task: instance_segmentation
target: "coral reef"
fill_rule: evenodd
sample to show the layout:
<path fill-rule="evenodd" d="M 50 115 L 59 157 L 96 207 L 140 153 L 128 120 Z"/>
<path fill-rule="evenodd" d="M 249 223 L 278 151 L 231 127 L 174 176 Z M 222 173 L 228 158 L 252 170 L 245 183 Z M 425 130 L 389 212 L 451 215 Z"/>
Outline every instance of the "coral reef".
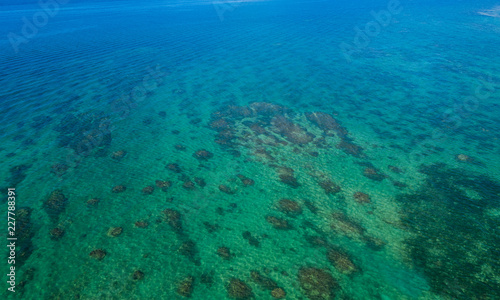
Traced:
<path fill-rule="evenodd" d="M 483 175 L 477 175 L 462 169 L 449 168 L 443 163 L 424 165 L 418 170 L 427 177 L 419 189 L 412 193 L 399 195 L 396 200 L 400 203 L 403 226 L 412 234 L 405 242 L 408 253 L 408 261 L 425 275 L 433 292 L 447 299 L 500 299 L 500 283 L 497 277 L 500 272 L 500 262 L 498 258 L 498 245 L 500 245 L 500 236 L 498 232 L 498 218 L 487 214 L 486 211 L 500 209 L 498 198 L 500 194 L 500 182 Z M 471 199 L 465 191 L 472 190 L 478 195 Z"/>
<path fill-rule="evenodd" d="M 206 182 L 203 178 L 197 177 L 196 178 L 195 176 L 194 181 L 198 186 L 202 187 L 202 188 L 206 186 Z"/>
<path fill-rule="evenodd" d="M 348 254 L 344 251 L 338 248 L 332 248 L 328 250 L 327 254 L 327 258 L 334 267 L 338 270 L 344 274 L 349 275 L 354 274 L 352 273 L 358 272 L 358 269 Z"/>
<path fill-rule="evenodd" d="M 192 181 L 188 180 L 183 183 L 182 187 L 187 190 L 195 190 L 196 188 L 195 183 Z"/>
<path fill-rule="evenodd" d="M 312 212 L 310 213 L 317 214 L 318 210 L 319 210 L 315 204 L 311 201 L 310 200 L 306 200 L 305 199 L 304 204 L 308 210 Z"/>
<path fill-rule="evenodd" d="M 90 256 L 95 259 L 100 261 L 101 260 L 107 255 L 106 251 L 102 249 L 96 249 L 92 251 L 91 251 L 89 255 Z"/>
<path fill-rule="evenodd" d="M 44 208 L 47 213 L 52 220 L 52 221 L 56 221 L 59 217 L 59 216 L 65 209 L 68 200 L 62 192 L 61 190 L 54 190 L 50 195 L 46 201 L 44 203 Z"/>
<path fill-rule="evenodd" d="M 260 274 L 258 271 L 254 270 L 253 269 L 250 273 L 253 282 L 254 282 L 262 288 L 268 290 L 272 290 L 278 288 L 278 284 L 276 282 L 269 278 Z"/>
<path fill-rule="evenodd" d="M 154 191 L 154 186 L 146 186 L 148 187 L 144 187 L 142 190 L 142 194 L 145 195 L 151 195 Z"/>
<path fill-rule="evenodd" d="M 252 288 L 245 283 L 245 282 L 241 280 L 236 278 L 232 278 L 226 288 L 227 290 L 228 296 L 231 298 L 240 300 L 244 299 L 248 299 L 252 297 L 253 297 Z"/>
<path fill-rule="evenodd" d="M 387 176 L 381 173 L 376 168 L 372 167 L 368 167 L 364 169 L 363 174 L 366 177 L 372 180 L 377 181 L 381 181 L 387 177 Z"/>
<path fill-rule="evenodd" d="M 133 224 L 137 227 L 140 228 L 145 228 L 149 225 L 148 222 L 144 221 L 137 221 Z"/>
<path fill-rule="evenodd" d="M 278 288 L 273 289 L 271 292 L 271 296 L 276 299 L 282 299 L 286 297 L 286 293 L 283 289 L 278 287 Z"/>
<path fill-rule="evenodd" d="M 226 260 L 230 260 L 232 257 L 232 255 L 229 248 L 227 247 L 219 247 L 217 250 L 217 255 Z"/>
<path fill-rule="evenodd" d="M 366 156 L 363 153 L 363 148 L 353 143 L 350 139 L 346 138 L 341 140 L 341 142 L 336 145 L 336 148 L 343 150 L 346 153 L 355 157 L 361 158 Z"/>
<path fill-rule="evenodd" d="M 183 230 L 181 218 L 181 214 L 176 210 L 171 209 L 167 209 L 162 212 L 168 224 L 174 231 L 178 233 L 182 233 Z"/>
<path fill-rule="evenodd" d="M 279 210 L 288 215 L 294 216 L 299 215 L 302 213 L 302 209 L 298 202 L 288 199 L 283 199 L 279 200 L 278 205 Z"/>
<path fill-rule="evenodd" d="M 200 261 L 196 257 L 196 256 L 198 252 L 195 242 L 193 240 L 187 239 L 189 240 L 184 241 L 179 248 L 178 251 L 181 255 L 185 256 L 192 262 L 197 266 L 201 265 Z"/>
<path fill-rule="evenodd" d="M 294 123 L 283 115 L 279 115 L 274 117 L 271 122 L 274 128 L 275 132 L 283 136 L 285 139 L 294 144 L 306 144 L 312 141 L 315 136 L 307 131 L 306 129 Z"/>
<path fill-rule="evenodd" d="M 463 154 L 459 154 L 455 156 L 456 160 L 459 161 L 463 162 L 467 162 L 471 161 L 471 158 L 467 155 Z"/>
<path fill-rule="evenodd" d="M 35 234 L 34 227 L 31 218 L 32 209 L 28 207 L 22 207 L 16 210 L 16 233 L 17 241 L 16 266 L 21 268 L 31 255 L 34 249 L 32 239 Z"/>
<path fill-rule="evenodd" d="M 217 224 L 212 224 L 206 221 L 204 222 L 203 223 L 203 224 L 209 233 L 212 233 L 219 230 L 220 228 L 221 227 Z"/>
<path fill-rule="evenodd" d="M 124 158 L 126 156 L 127 152 L 123 150 L 118 150 L 120 151 L 116 151 L 112 153 L 111 158 L 115 160 L 120 160 Z"/>
<path fill-rule="evenodd" d="M 279 167 L 278 166 L 277 171 L 280 181 L 284 183 L 293 188 L 298 188 L 300 185 L 297 180 L 294 176 L 294 171 L 292 168 L 286 167 Z"/>
<path fill-rule="evenodd" d="M 136 270 L 132 275 L 132 279 L 136 281 L 143 280 L 145 275 L 142 271 L 138 270 Z"/>
<path fill-rule="evenodd" d="M 62 228 L 56 227 L 57 228 L 53 228 L 50 232 L 51 239 L 56 241 L 62 238 L 63 237 L 65 232 L 64 231 Z"/>
<path fill-rule="evenodd" d="M 181 167 L 176 163 L 168 163 L 166 167 L 167 169 L 176 173 L 181 173 L 182 171 Z"/>
<path fill-rule="evenodd" d="M 86 204 L 89 206 L 94 206 L 98 204 L 100 200 L 97 198 L 92 198 L 88 200 L 87 200 Z"/>
<path fill-rule="evenodd" d="M 362 238 L 365 232 L 365 230 L 361 225 L 354 221 L 350 219 L 344 214 L 340 212 L 336 212 L 332 214 L 333 221 L 331 224 L 332 229 L 340 233 L 352 238 Z"/>
<path fill-rule="evenodd" d="M 156 180 L 155 183 L 157 187 L 161 189 L 161 190 L 165 192 L 167 191 L 170 186 L 171 188 L 172 182 L 170 181 Z"/>
<path fill-rule="evenodd" d="M 221 191 L 227 194 L 235 194 L 236 192 L 237 191 L 232 189 L 226 185 L 222 184 L 221 183 L 218 187 L 220 191 Z"/>
<path fill-rule="evenodd" d="M 334 131 L 338 134 L 339 137 L 344 138 L 348 134 L 347 130 L 340 125 L 332 116 L 326 113 L 320 112 L 313 112 L 309 113 L 305 113 L 306 118 L 325 132 Z"/>
<path fill-rule="evenodd" d="M 22 165 L 14 166 L 9 169 L 10 176 L 6 179 L 6 182 L 8 182 L 8 186 L 11 187 L 15 187 L 24 180 L 27 175 L 26 176 L 26 171 L 32 166 L 30 165 L 26 165 Z"/>
<path fill-rule="evenodd" d="M 324 190 L 327 195 L 331 194 L 335 194 L 341 191 L 341 187 L 332 181 L 330 180 L 324 180 L 319 182 L 319 186 L 324 189 Z"/>
<path fill-rule="evenodd" d="M 359 192 L 354 193 L 354 195 L 353 196 L 357 203 L 363 204 L 370 203 L 371 201 L 370 196 L 368 194 L 361 192 L 357 191 Z"/>
<path fill-rule="evenodd" d="M 116 237 L 120 235 L 123 231 L 123 228 L 121 227 L 112 227 L 108 229 L 107 234 L 108 236 L 112 237 Z"/>
<path fill-rule="evenodd" d="M 305 235 L 305 237 L 306 241 L 314 247 L 327 247 L 328 245 L 328 243 L 325 237 L 319 236 Z"/>
<path fill-rule="evenodd" d="M 214 281 L 214 272 L 212 271 L 208 273 L 202 273 L 200 282 L 210 287 L 213 285 Z"/>
<path fill-rule="evenodd" d="M 199 160 L 203 160 L 201 161 L 207 160 L 213 157 L 213 153 L 209 152 L 210 151 L 203 149 L 199 149 L 201 150 L 197 150 L 193 155 L 193 157 L 197 158 Z"/>
<path fill-rule="evenodd" d="M 395 166 L 389 165 L 388 167 L 390 171 L 392 171 L 394 173 L 400 174 L 404 172 L 403 170 Z"/>
<path fill-rule="evenodd" d="M 272 216 L 267 216 L 266 219 L 266 221 L 272 225 L 275 229 L 285 230 L 289 230 L 294 228 L 293 227 L 287 220 L 280 218 L 279 218 Z"/>
<path fill-rule="evenodd" d="M 321 269 L 310 267 L 303 267 L 299 270 L 298 277 L 299 283 L 306 296 L 311 300 L 327 300 L 334 299 L 336 291 L 338 288 L 338 283 L 332 276 L 329 272 Z"/>
<path fill-rule="evenodd" d="M 51 168 L 51 173 L 55 174 L 55 175 L 60 177 L 60 176 L 64 175 L 69 168 L 69 166 L 65 164 L 61 163 L 56 163 L 58 164 L 54 164 Z"/>
<path fill-rule="evenodd" d="M 247 240 L 248 240 L 249 244 L 253 246 L 258 247 L 260 246 L 260 243 L 258 239 L 252 236 L 252 234 L 248 231 L 246 231 L 242 233 L 243 238 Z"/>
<path fill-rule="evenodd" d="M 177 287 L 176 292 L 180 295 L 184 297 L 191 297 L 192 291 L 193 293 L 195 279 L 193 276 L 189 276 L 177 283 Z"/>
<path fill-rule="evenodd" d="M 244 186 L 251 186 L 255 184 L 255 181 L 241 174 L 240 174 L 235 175 L 240 179 Z"/>
<path fill-rule="evenodd" d="M 126 189 L 127 188 L 123 185 L 118 185 L 112 188 L 112 190 L 113 193 L 120 193 L 125 191 Z"/>
<path fill-rule="evenodd" d="M 311 113 L 306 113 L 306 118 L 311 122 L 316 125 L 325 132 L 326 135 L 331 135 L 331 131 L 335 132 L 341 140 L 336 146 L 337 148 L 342 149 L 346 153 L 355 157 L 364 157 L 363 150 L 362 148 L 354 143 L 351 138 L 348 137 L 348 133 L 347 129 L 343 127 L 330 115 L 326 113 L 320 112 L 315 112 Z"/>

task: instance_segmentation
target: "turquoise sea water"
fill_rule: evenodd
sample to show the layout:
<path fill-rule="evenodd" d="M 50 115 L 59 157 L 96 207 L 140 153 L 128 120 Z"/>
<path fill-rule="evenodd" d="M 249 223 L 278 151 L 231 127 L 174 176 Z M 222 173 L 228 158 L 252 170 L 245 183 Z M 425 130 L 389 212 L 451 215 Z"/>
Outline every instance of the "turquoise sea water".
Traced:
<path fill-rule="evenodd" d="M 4 275 L 1 299 L 276 299 L 456 299 L 500 299 L 500 58 L 500 19 L 494 14 L 496 1 L 399 1 L 391 1 L 234 1 L 75 2 L 61 3 L 45 21 L 39 4 L 0 5 L 0 140 L 2 206 L 7 215 L 7 188 L 16 188 L 16 294 L 10 292 Z M 6 250 L 1 272 L 9 273 Z M 377 25 L 377 15 L 388 17 L 386 24 Z M 365 36 L 355 28 L 373 30 Z"/>

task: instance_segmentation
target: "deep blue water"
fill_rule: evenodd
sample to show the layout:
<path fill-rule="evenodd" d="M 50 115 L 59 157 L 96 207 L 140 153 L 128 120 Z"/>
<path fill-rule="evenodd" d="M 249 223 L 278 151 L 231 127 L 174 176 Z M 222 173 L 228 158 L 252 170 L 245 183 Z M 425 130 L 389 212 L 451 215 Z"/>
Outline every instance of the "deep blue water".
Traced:
<path fill-rule="evenodd" d="M 37 2 L 25 0 L 0 3 L 0 175 L 4 206 L 7 213 L 7 188 L 16 188 L 16 294 L 5 281 L 1 296 L 12 299 L 276 299 L 500 299 L 500 172 L 500 60 L 498 56 L 500 33 L 499 3 L 494 1 L 169 1 L 62 1 L 46 10 Z M 4 259 L 1 272 L 8 272 L 9 264 Z"/>

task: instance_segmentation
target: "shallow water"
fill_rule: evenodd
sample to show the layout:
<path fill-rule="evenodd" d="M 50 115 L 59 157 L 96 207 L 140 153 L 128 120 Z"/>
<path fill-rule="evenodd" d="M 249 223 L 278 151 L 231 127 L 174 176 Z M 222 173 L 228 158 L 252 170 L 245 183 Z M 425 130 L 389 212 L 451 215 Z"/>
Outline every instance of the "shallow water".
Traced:
<path fill-rule="evenodd" d="M 356 30 L 375 20 L 371 12 L 387 9 L 388 2 L 344 3 L 322 1 L 180 2 L 106 2 L 78 3 L 65 3 L 34 36 L 19 44 L 17 54 L 7 36 L 11 32 L 22 35 L 23 17 L 30 19 L 41 9 L 35 4 L 3 6 L 0 23 L 1 181 L 2 193 L 15 186 L 17 207 L 16 294 L 3 289 L 2 296 L 8 299 L 178 299 L 273 299 L 284 290 L 288 299 L 500 299 L 500 221 L 500 133 L 500 62 L 498 58 L 500 19 L 480 13 L 495 8 L 495 2 L 401 1 L 401 11 L 391 16 L 391 22 L 349 56 L 342 52 L 341 43 L 355 45 Z M 2 273 L 10 267 L 4 259 Z"/>

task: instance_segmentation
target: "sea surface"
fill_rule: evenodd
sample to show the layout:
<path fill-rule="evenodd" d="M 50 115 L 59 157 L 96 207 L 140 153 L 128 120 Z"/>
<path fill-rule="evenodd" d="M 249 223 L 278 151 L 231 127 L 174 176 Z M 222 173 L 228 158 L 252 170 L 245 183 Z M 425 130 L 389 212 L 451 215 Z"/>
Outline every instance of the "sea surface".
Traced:
<path fill-rule="evenodd" d="M 79 1 L 39 2 L 11 0 L 0 4 L 0 177 L 2 216 L 8 214 L 7 188 L 16 188 L 15 264 L 9 264 L 7 247 L 3 246 L 1 299 L 305 299 L 315 300 L 338 299 L 500 299 L 500 10 L 498 1 L 406 1 L 280 1 Z M 15 294 L 7 289 L 9 266 L 15 266 Z M 7 245 L 7 219 L 3 220 L 2 238 Z"/>

